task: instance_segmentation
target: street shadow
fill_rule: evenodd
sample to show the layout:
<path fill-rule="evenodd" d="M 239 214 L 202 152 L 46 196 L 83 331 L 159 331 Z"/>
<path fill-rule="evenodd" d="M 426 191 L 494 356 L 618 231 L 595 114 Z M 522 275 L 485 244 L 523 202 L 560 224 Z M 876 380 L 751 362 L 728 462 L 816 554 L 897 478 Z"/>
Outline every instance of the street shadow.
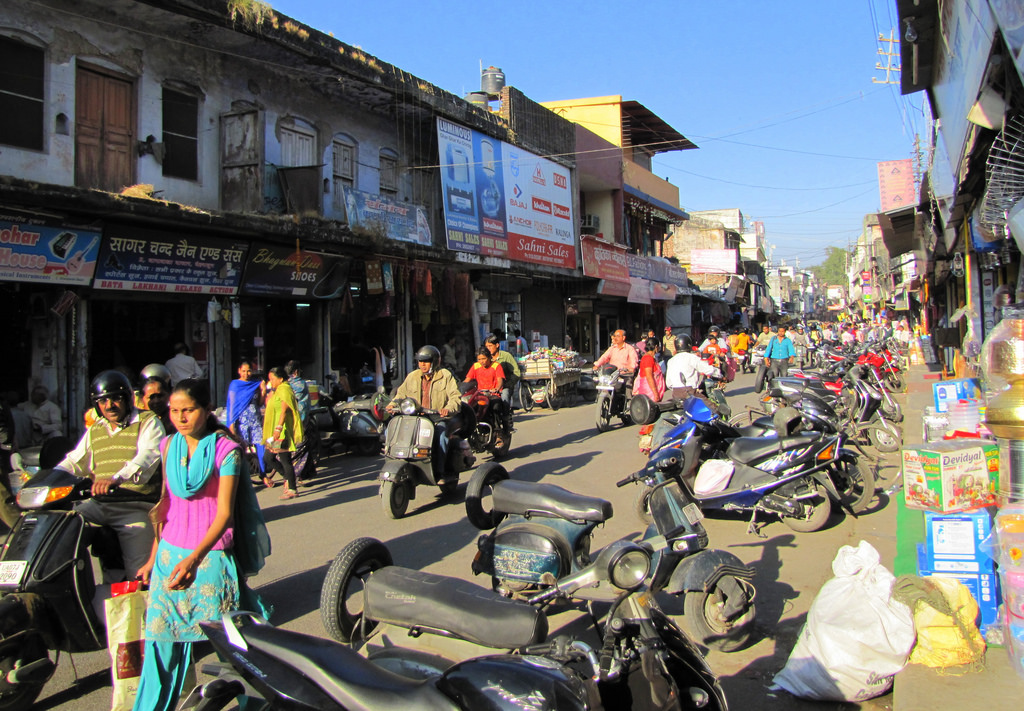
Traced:
<path fill-rule="evenodd" d="M 757 639 L 771 639 L 777 643 L 786 642 L 790 648 L 795 642 L 799 629 L 798 625 L 796 634 L 790 635 L 782 616 L 791 609 L 790 601 L 799 597 L 799 593 L 790 585 L 779 578 L 783 560 L 779 552 L 783 548 L 798 548 L 797 538 L 794 534 L 788 533 L 770 538 L 732 545 L 728 548 L 761 548 L 760 559 L 748 564 L 755 572 L 753 583 L 757 592 L 757 614 L 756 631 Z"/>
<path fill-rule="evenodd" d="M 567 457 L 549 459 L 539 462 L 530 462 L 520 464 L 513 469 L 510 464 L 505 464 L 511 478 L 522 481 L 538 482 L 547 476 L 561 476 L 571 473 L 588 465 L 601 453 L 597 452 L 587 452 Z"/>
<path fill-rule="evenodd" d="M 44 711 L 64 705 L 100 689 L 112 687 L 111 670 L 107 668 L 88 675 L 79 679 L 69 687 L 37 701 L 31 708 L 37 711 Z"/>
<path fill-rule="evenodd" d="M 274 610 L 269 620 L 278 627 L 319 609 L 321 590 L 331 560 L 315 567 L 267 583 L 255 589 Z"/>
<path fill-rule="evenodd" d="M 513 441 L 509 459 L 513 459 L 518 456 L 522 456 L 528 455 L 532 457 L 538 454 L 552 450 L 556 450 L 569 445 L 576 444 L 589 440 L 596 434 L 596 430 L 593 431 L 585 430 L 568 432 L 560 437 L 530 444 L 528 452 L 524 451 L 521 455 L 516 451 L 515 438 Z"/>
<path fill-rule="evenodd" d="M 394 557 L 394 564 L 422 570 L 454 554 L 459 553 L 482 533 L 462 517 L 454 522 L 408 533 L 389 540 L 385 542 Z M 458 565 L 460 569 L 468 570 L 473 559 L 469 558 Z M 482 586 L 489 586 L 489 580 L 481 577 L 479 581 Z"/>

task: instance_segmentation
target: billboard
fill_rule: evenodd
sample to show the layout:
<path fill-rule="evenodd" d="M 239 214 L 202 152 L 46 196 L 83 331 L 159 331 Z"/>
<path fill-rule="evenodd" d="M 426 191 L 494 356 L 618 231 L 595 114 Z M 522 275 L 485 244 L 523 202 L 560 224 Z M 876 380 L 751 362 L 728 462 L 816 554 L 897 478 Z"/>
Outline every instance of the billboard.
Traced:
<path fill-rule="evenodd" d="M 66 285 L 87 285 L 92 279 L 96 264 L 100 235 L 95 227 L 68 226 L 58 219 L 44 218 L 28 218 L 19 215 L 9 216 L 0 214 L 0 281 L 35 282 Z"/>
<path fill-rule="evenodd" d="M 453 250 L 572 269 L 577 267 L 575 232 L 569 169 L 510 144 L 443 119 L 438 119 L 437 126 L 447 246 Z"/>
<path fill-rule="evenodd" d="M 376 195 L 344 186 L 343 191 L 348 222 L 351 229 L 358 234 L 379 234 L 393 240 L 411 242 L 426 246 L 432 245 L 432 238 L 426 210 L 423 206 L 410 203 L 400 203 L 384 195 Z"/>
<path fill-rule="evenodd" d="M 689 272 L 696 274 L 737 274 L 737 249 L 691 249 Z"/>
<path fill-rule="evenodd" d="M 911 158 L 898 160 L 879 162 L 877 166 L 879 184 L 881 212 L 883 212 L 917 203 L 917 199 Z"/>

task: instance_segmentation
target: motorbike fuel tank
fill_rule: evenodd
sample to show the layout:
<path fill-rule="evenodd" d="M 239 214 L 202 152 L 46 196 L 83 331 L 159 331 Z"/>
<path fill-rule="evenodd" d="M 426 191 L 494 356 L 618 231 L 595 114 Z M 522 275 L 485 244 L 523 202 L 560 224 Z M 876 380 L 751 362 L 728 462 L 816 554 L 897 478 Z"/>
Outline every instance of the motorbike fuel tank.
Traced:
<path fill-rule="evenodd" d="M 439 689 L 453 699 L 458 699 L 461 708 L 476 711 L 520 711 L 525 708 L 557 709 L 561 711 L 584 711 L 588 708 L 585 682 L 562 665 L 546 657 L 527 655 L 502 655 L 468 660 L 447 671 L 437 683 Z"/>

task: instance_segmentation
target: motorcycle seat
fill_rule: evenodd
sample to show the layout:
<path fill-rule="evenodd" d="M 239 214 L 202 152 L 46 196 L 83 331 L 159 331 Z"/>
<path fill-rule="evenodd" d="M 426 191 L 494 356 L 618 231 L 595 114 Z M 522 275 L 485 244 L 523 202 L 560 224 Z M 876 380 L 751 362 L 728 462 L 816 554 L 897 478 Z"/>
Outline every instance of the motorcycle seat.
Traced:
<path fill-rule="evenodd" d="M 395 673 L 378 666 L 346 646 L 334 641 L 267 625 L 255 625 L 245 628 L 244 638 L 250 647 L 260 651 L 290 666 L 314 684 L 337 703 L 340 708 L 401 708 L 405 711 L 451 711 L 458 706 L 436 688 L 436 678 L 416 680 Z"/>
<path fill-rule="evenodd" d="M 541 484 L 512 480 L 504 480 L 496 484 L 492 489 L 493 511 L 524 516 L 540 514 L 576 521 L 603 522 L 612 517 L 613 513 L 611 502 L 600 498 L 581 495 L 551 484 Z"/>
<path fill-rule="evenodd" d="M 820 438 L 820 433 L 805 433 L 779 439 L 777 436 L 751 437 L 742 437 L 735 440 L 729 445 L 726 453 L 729 458 L 739 463 L 753 465 L 755 461 L 769 456 L 780 451 L 808 444 Z"/>
<path fill-rule="evenodd" d="M 496 649 L 513 649 L 541 643 L 546 639 L 548 628 L 546 614 L 523 601 L 513 600 L 464 580 L 396 566 L 388 566 L 374 572 L 367 581 L 364 591 L 364 614 L 370 619 L 406 628 L 416 627 L 439 630 L 476 644 Z"/>

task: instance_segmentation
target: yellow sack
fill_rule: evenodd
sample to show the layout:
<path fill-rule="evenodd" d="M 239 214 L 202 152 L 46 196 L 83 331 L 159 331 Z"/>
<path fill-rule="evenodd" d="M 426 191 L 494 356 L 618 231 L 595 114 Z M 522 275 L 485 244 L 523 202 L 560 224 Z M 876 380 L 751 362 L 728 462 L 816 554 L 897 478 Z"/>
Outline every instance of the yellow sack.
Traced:
<path fill-rule="evenodd" d="M 917 642 L 910 656 L 909 662 L 938 668 L 982 663 L 986 647 L 976 623 L 980 608 L 968 588 L 955 578 L 928 577 L 922 579 L 925 584 L 933 587 L 935 592 L 940 593 L 948 605 L 939 605 L 955 614 L 945 614 L 934 607 L 924 598 L 919 598 L 914 606 L 914 620 L 917 631 Z"/>

